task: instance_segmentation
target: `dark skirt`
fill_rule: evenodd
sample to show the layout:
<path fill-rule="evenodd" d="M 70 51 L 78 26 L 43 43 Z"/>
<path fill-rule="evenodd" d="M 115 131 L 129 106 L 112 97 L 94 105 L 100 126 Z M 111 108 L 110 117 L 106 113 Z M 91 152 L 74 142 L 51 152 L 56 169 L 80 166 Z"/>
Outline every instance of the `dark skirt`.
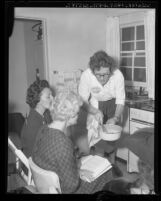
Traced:
<path fill-rule="evenodd" d="M 113 99 L 106 101 L 99 101 L 99 108 L 102 112 L 104 116 L 103 119 L 103 123 L 104 125 L 107 121 L 109 119 L 113 117 L 114 117 L 115 112 L 116 108 L 115 100 L 113 97 Z M 108 141 L 100 140 L 95 146 L 95 147 L 99 152 L 103 152 L 110 153 L 116 150 L 114 150 L 115 145 L 115 141 Z"/>
<path fill-rule="evenodd" d="M 113 117 L 115 113 L 116 107 L 115 100 L 113 97 L 113 99 L 106 101 L 99 101 L 99 108 L 102 112 L 104 116 L 103 121 L 104 125 L 106 123 L 108 119 Z"/>

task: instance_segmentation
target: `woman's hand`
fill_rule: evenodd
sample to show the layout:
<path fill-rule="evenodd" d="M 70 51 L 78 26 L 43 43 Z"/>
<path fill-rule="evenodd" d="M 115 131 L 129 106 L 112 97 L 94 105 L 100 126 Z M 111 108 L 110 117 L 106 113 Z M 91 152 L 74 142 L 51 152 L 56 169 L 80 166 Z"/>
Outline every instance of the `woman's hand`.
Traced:
<path fill-rule="evenodd" d="M 113 117 L 113 118 L 108 119 L 106 123 L 107 124 L 111 124 L 116 125 L 114 124 L 118 123 L 118 118 L 117 117 Z"/>
<path fill-rule="evenodd" d="M 100 123 L 98 124 L 101 124 L 102 126 L 103 122 L 103 114 L 100 110 L 96 110 L 95 115 L 96 120 Z"/>

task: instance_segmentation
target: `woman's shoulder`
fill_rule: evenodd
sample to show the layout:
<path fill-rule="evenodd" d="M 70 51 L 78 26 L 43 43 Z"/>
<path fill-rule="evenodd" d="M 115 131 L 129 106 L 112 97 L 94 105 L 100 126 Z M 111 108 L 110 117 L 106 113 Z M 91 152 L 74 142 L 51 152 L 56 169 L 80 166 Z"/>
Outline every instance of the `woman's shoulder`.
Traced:
<path fill-rule="evenodd" d="M 113 73 L 112 77 L 115 79 L 117 79 L 122 78 L 120 79 L 124 78 L 124 77 L 120 69 L 116 69 Z"/>
<path fill-rule="evenodd" d="M 64 133 L 60 130 L 53 128 L 51 128 L 46 125 L 45 128 L 48 128 L 48 132 L 51 137 L 57 139 L 58 140 L 62 140 L 66 139 L 66 137 Z"/>
<path fill-rule="evenodd" d="M 82 73 L 82 76 L 87 77 L 91 75 L 92 73 L 90 69 L 91 68 L 89 68 L 85 69 Z"/>
<path fill-rule="evenodd" d="M 122 75 L 122 73 L 120 69 L 115 69 L 113 73 L 113 75 Z"/>
<path fill-rule="evenodd" d="M 63 132 L 60 131 L 56 129 L 48 127 L 48 125 L 43 125 L 39 130 L 37 135 L 37 139 L 41 139 L 40 138 L 46 143 L 49 145 L 50 143 L 50 145 L 54 143 L 56 145 L 59 141 L 62 142 L 64 141 L 64 136 Z"/>
<path fill-rule="evenodd" d="M 31 108 L 27 118 L 27 122 L 29 122 L 34 123 L 43 121 L 43 116 L 39 114 L 36 110 Z"/>
<path fill-rule="evenodd" d="M 60 150 L 61 149 L 63 148 L 61 147 L 71 147 L 71 139 L 68 138 L 70 137 L 68 137 L 61 131 L 53 128 L 49 128 L 48 135 L 48 139 L 49 137 L 52 142 L 53 140 L 56 147 L 58 146 Z"/>

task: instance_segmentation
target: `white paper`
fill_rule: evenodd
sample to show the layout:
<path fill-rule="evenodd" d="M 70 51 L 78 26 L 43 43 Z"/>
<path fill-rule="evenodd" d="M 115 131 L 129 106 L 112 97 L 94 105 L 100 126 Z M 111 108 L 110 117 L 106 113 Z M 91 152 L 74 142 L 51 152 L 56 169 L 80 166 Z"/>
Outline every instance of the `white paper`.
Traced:
<path fill-rule="evenodd" d="M 111 168 L 112 166 L 110 162 L 108 161 L 109 160 L 100 156 L 96 155 L 94 156 L 90 155 L 85 157 L 84 156 L 81 160 L 81 162 L 80 175 L 81 179 L 86 181 L 91 182 L 93 181 L 100 176 L 105 172 Z"/>

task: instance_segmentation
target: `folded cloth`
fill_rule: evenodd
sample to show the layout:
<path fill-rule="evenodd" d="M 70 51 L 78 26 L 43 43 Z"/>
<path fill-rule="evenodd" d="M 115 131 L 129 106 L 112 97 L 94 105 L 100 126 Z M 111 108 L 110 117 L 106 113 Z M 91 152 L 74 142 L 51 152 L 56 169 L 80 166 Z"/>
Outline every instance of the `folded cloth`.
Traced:
<path fill-rule="evenodd" d="M 92 146 L 100 140 L 101 140 L 99 133 L 100 129 L 100 125 L 96 117 L 94 117 L 96 116 L 92 114 L 88 114 L 87 121 L 88 138 L 88 142 L 90 147 Z"/>
<path fill-rule="evenodd" d="M 143 161 L 148 164 L 153 168 L 154 168 L 154 129 L 153 127 L 149 128 L 150 127 L 146 128 L 140 129 L 133 134 L 131 135 L 127 135 L 120 138 L 117 143 L 117 148 L 121 148 L 125 147 L 127 148 L 135 154 Z"/>

